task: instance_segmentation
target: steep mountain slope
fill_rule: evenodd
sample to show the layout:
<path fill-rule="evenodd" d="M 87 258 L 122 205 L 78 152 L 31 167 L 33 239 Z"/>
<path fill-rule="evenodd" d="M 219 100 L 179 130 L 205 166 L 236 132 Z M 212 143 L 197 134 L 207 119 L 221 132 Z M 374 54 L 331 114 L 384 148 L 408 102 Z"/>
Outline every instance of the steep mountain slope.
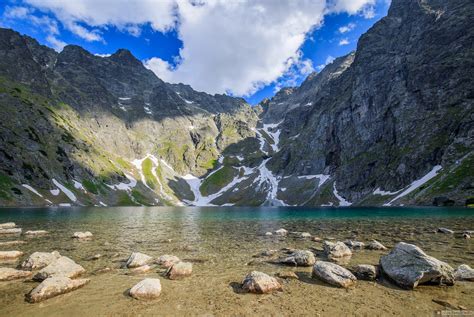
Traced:
<path fill-rule="evenodd" d="M 389 13 L 360 38 L 356 52 L 336 60 L 321 73 L 310 77 L 298 88 L 282 96 L 278 95 L 264 106 L 263 122 L 280 122 L 282 144 L 287 144 L 269 162 L 271 169 L 285 175 L 322 173 L 331 175 L 331 180 L 314 198 L 311 204 L 338 204 L 336 192 L 349 201 L 361 204 L 388 203 L 414 181 L 423 177 L 439 165 L 443 167 L 438 177 L 431 182 L 429 187 L 393 202 L 431 204 L 436 195 L 447 196 L 460 205 L 473 194 L 474 181 L 473 146 L 474 48 L 474 3 L 467 1 L 433 1 L 393 1 Z"/>
<path fill-rule="evenodd" d="M 393 0 L 388 16 L 377 23 L 360 39 L 356 52 L 337 59 L 320 73 L 310 75 L 300 87 L 282 89 L 275 97 L 253 108 L 240 98 L 197 92 L 187 85 L 165 83 L 148 70 L 127 50 L 119 50 L 109 57 L 97 57 L 77 46 L 67 46 L 59 53 L 11 30 L 0 29 L 0 154 L 0 205 L 288 205 L 328 205 L 467 204 L 474 195 L 474 113 L 473 109 L 474 89 L 474 4 L 466 0 Z"/>

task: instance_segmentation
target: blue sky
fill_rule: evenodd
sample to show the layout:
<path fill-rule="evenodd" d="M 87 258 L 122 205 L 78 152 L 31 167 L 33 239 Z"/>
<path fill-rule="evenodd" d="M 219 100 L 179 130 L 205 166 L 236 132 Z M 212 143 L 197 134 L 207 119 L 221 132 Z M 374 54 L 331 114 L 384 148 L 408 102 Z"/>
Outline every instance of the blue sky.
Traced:
<path fill-rule="evenodd" d="M 110 54 L 121 48 L 127 48 L 165 81 L 186 83 L 198 90 L 214 93 L 226 93 L 244 97 L 250 104 L 256 104 L 264 98 L 273 96 L 278 89 L 285 86 L 299 85 L 311 71 L 318 71 L 331 59 L 348 53 L 356 48 L 358 38 L 388 12 L 389 2 L 385 0 L 334 0 L 326 2 L 322 0 L 281 2 L 260 0 L 239 3 L 204 1 L 200 6 L 192 5 L 186 0 L 143 0 L 139 1 L 83 0 L 68 1 L 46 0 L 5 0 L 0 5 L 0 26 L 11 28 L 35 38 L 41 43 L 52 47 L 59 51 L 65 44 L 77 44 L 95 54 Z"/>

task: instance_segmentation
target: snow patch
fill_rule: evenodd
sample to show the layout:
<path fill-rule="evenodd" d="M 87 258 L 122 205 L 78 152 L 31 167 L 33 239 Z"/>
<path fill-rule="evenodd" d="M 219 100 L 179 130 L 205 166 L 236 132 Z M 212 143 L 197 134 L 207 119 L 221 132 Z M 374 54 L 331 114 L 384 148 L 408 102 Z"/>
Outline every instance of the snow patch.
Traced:
<path fill-rule="evenodd" d="M 407 195 L 415 190 L 430 180 L 435 177 L 442 168 L 442 166 L 441 165 L 437 165 L 432 168 L 433 169 L 421 178 L 412 182 L 407 189 L 406 189 L 400 194 L 384 205 L 385 206 L 391 206 L 392 203 L 401 198 Z"/>
<path fill-rule="evenodd" d="M 121 183 L 115 185 L 111 185 L 107 184 L 105 185 L 114 190 L 120 190 L 131 191 L 137 184 L 137 183 L 136 179 L 132 176 L 126 173 L 125 174 L 126 178 L 129 180 L 129 184 Z"/>
<path fill-rule="evenodd" d="M 278 123 L 272 124 L 263 124 L 263 126 L 262 130 L 265 131 L 267 135 L 268 135 L 272 138 L 273 142 L 273 144 L 270 144 L 271 147 L 274 152 L 278 152 L 279 150 L 278 145 L 281 132 L 279 129 L 274 132 L 269 131 L 275 129 L 283 122 L 283 120 Z"/>
<path fill-rule="evenodd" d="M 76 202 L 77 200 L 77 199 L 73 192 L 71 191 L 60 183 L 55 179 L 53 178 L 52 180 L 55 186 L 59 188 L 71 201 Z"/>
<path fill-rule="evenodd" d="M 146 114 L 152 115 L 153 114 L 151 110 L 148 106 L 144 106 L 143 108 Z"/>
<path fill-rule="evenodd" d="M 308 180 L 316 178 L 319 180 L 318 187 L 318 188 L 322 186 L 330 177 L 330 175 L 318 174 L 314 174 L 316 175 L 306 175 L 298 176 L 299 179 L 306 179 Z"/>
<path fill-rule="evenodd" d="M 99 201 L 99 204 L 102 206 L 107 207 L 107 205 L 101 201 Z"/>
<path fill-rule="evenodd" d="M 120 97 L 117 99 L 124 101 L 130 100 L 132 98 L 130 97 Z"/>
<path fill-rule="evenodd" d="M 71 204 L 69 203 L 60 203 L 59 206 L 62 207 L 71 207 Z"/>
<path fill-rule="evenodd" d="M 74 186 L 77 189 L 79 189 L 85 192 L 87 192 L 85 188 L 83 187 L 82 183 L 79 182 L 75 180 L 73 180 Z"/>
<path fill-rule="evenodd" d="M 334 182 L 333 187 L 333 193 L 339 201 L 339 206 L 348 206 L 352 205 L 352 203 L 346 200 L 344 197 L 340 196 L 336 188 L 336 182 Z"/>
<path fill-rule="evenodd" d="M 29 190 L 38 196 L 42 198 L 43 198 L 43 195 L 42 195 L 36 190 L 34 188 L 27 184 L 22 184 L 22 186 Z"/>
<path fill-rule="evenodd" d="M 60 190 L 58 189 L 52 189 L 54 190 L 50 190 L 50 193 L 54 196 L 58 196 L 60 192 Z"/>
<path fill-rule="evenodd" d="M 403 189 L 393 192 L 388 191 L 384 191 L 379 188 L 378 188 L 374 190 L 373 195 L 377 195 L 386 196 L 394 195 L 398 193 L 403 190 Z"/>

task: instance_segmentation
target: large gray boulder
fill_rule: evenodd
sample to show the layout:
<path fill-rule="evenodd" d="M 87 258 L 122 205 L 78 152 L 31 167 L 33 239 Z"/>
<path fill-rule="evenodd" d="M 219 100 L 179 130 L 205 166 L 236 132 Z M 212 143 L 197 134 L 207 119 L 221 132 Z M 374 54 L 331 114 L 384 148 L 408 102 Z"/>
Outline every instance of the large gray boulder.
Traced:
<path fill-rule="evenodd" d="M 313 267 L 312 276 L 332 285 L 344 288 L 348 288 L 356 284 L 357 279 L 350 271 L 336 264 L 331 262 L 321 261 L 317 261 Z"/>
<path fill-rule="evenodd" d="M 33 279 L 38 281 L 42 281 L 50 277 L 57 276 L 62 276 L 70 278 L 76 277 L 86 272 L 86 270 L 80 265 L 76 263 L 71 259 L 65 256 L 62 256 L 50 264 L 39 271 L 33 278 Z"/>
<path fill-rule="evenodd" d="M 133 252 L 128 259 L 125 265 L 129 268 L 133 268 L 142 266 L 150 264 L 154 261 L 152 257 L 142 253 L 137 252 Z"/>
<path fill-rule="evenodd" d="M 419 247 L 408 243 L 400 242 L 391 250 L 389 254 L 381 257 L 380 261 L 380 265 L 382 272 L 402 288 L 413 289 L 420 284 L 429 283 L 452 285 L 454 284 L 454 271 L 452 267 L 441 261 L 424 253 Z"/>
<path fill-rule="evenodd" d="M 60 258 L 61 256 L 58 251 L 54 251 L 52 252 L 35 252 L 30 255 L 21 265 L 20 267 L 23 269 L 28 270 L 32 270 L 41 269 L 45 267 Z"/>
<path fill-rule="evenodd" d="M 283 264 L 295 266 L 312 266 L 316 261 L 314 254 L 310 251 L 304 250 L 295 250 L 294 252 L 287 257 L 277 260 L 278 263 Z"/>
<path fill-rule="evenodd" d="M 46 279 L 26 295 L 26 300 L 31 303 L 35 303 L 63 294 L 67 293 L 82 287 L 87 284 L 91 280 L 87 279 L 81 279 L 73 280 L 67 277 L 63 276 L 54 276 Z"/>
<path fill-rule="evenodd" d="M 262 272 L 253 271 L 247 275 L 244 279 L 242 283 L 242 290 L 246 292 L 261 294 L 264 294 L 279 290 L 282 290 L 282 286 L 277 279 L 266 274 Z"/>
<path fill-rule="evenodd" d="M 159 279 L 153 278 L 146 278 L 138 283 L 130 289 L 129 294 L 132 297 L 136 299 L 145 300 L 155 299 L 159 297 L 161 293 L 161 284 Z"/>

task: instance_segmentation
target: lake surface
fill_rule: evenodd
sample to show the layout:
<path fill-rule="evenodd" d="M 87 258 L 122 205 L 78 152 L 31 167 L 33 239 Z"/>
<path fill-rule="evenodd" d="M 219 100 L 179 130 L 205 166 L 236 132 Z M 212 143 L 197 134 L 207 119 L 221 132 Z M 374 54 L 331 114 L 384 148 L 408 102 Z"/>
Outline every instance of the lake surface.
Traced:
<path fill-rule="evenodd" d="M 23 236 L 0 236 L 0 241 L 25 240 L 26 244 L 0 248 L 4 250 L 21 250 L 26 255 L 14 263 L 4 263 L 0 265 L 14 267 L 34 251 L 57 251 L 71 258 L 84 267 L 91 282 L 82 289 L 36 304 L 25 303 L 24 296 L 38 283 L 29 281 L 0 282 L 0 316 L 25 315 L 133 315 L 137 314 L 184 315 L 323 315 L 345 314 L 366 315 L 380 314 L 427 315 L 444 308 L 431 300 L 444 299 L 474 309 L 474 282 L 458 282 L 454 287 L 421 286 L 414 291 L 402 290 L 383 280 L 372 282 L 359 281 L 355 288 L 348 290 L 335 288 L 311 278 L 311 268 L 294 268 L 267 263 L 268 258 L 254 256 L 266 250 L 279 250 L 283 248 L 311 249 L 321 258 L 322 243 L 300 238 L 296 232 L 308 232 L 323 239 L 370 241 L 375 238 L 389 248 L 401 241 L 416 244 L 427 253 L 456 267 L 463 263 L 474 266 L 474 247 L 472 239 L 462 239 L 463 230 L 474 230 L 474 210 L 461 208 L 265 208 L 236 208 L 110 207 L 106 208 L 18 208 L 0 209 L 0 223 L 13 221 L 24 230 L 48 230 L 49 235 L 29 239 Z M 132 251 L 142 252 L 154 257 L 170 253 L 193 263 L 193 276 L 179 281 L 170 281 L 161 276 L 159 267 L 144 275 L 129 275 L 129 270 L 121 267 Z M 295 271 L 301 279 L 285 281 L 283 292 L 266 295 L 240 294 L 238 285 L 249 271 L 256 270 L 271 274 L 282 271 Z M 126 290 L 145 277 L 161 278 L 163 291 L 159 299 L 151 302 L 141 302 L 126 296 Z M 346 267 L 358 264 L 377 264 L 381 256 L 389 251 L 356 250 Z M 94 240 L 81 242 L 70 238 L 75 231 L 92 231 Z M 294 233 L 285 238 L 267 237 L 263 233 L 283 228 Z M 437 227 L 446 227 L 455 231 L 454 235 L 436 233 Z M 99 260 L 89 260 L 95 254 L 103 255 Z M 106 273 L 96 273 L 106 267 L 113 269 Z"/>

